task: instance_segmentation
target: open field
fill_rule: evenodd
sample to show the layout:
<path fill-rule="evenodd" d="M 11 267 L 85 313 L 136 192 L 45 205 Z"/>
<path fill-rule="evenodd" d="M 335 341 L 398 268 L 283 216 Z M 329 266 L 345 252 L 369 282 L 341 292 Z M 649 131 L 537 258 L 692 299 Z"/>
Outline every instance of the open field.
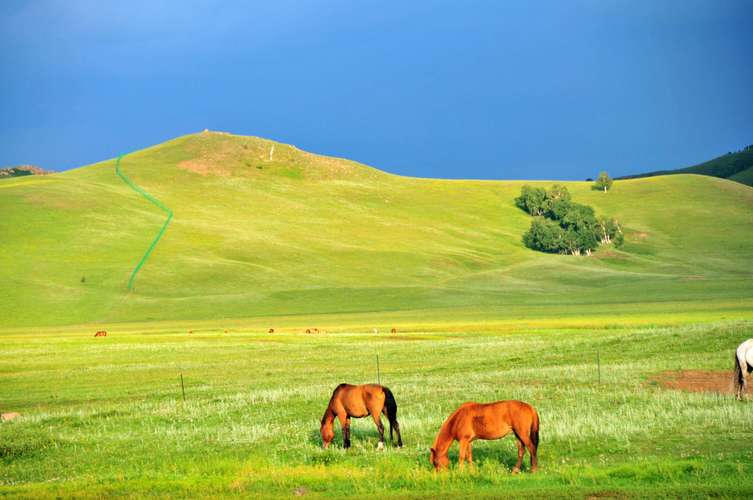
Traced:
<path fill-rule="evenodd" d="M 0 399 L 4 411 L 19 411 L 23 417 L 0 425 L 0 493 L 27 496 L 143 496 L 324 495 L 437 496 L 514 494 L 518 496 L 750 496 L 753 492 L 753 402 L 738 403 L 729 395 L 665 390 L 652 379 L 657 373 L 685 369 L 721 371 L 732 368 L 732 350 L 740 340 L 753 336 L 752 319 L 694 323 L 671 320 L 650 327 L 648 315 L 615 325 L 606 318 L 572 318 L 564 323 L 516 321 L 491 325 L 434 324 L 426 328 L 400 326 L 397 335 L 349 330 L 315 336 L 296 333 L 261 333 L 258 327 L 200 324 L 188 335 L 185 324 L 114 325 L 107 337 L 95 339 L 87 328 L 15 330 L 0 332 Z M 526 400 L 538 407 L 542 418 L 541 473 L 512 476 L 509 471 L 515 459 L 513 441 L 478 442 L 474 449 L 475 468 L 436 476 L 427 460 L 428 449 L 444 417 L 465 400 L 485 401 L 510 398 Z M 382 382 L 395 392 L 406 447 L 376 452 L 377 433 L 370 420 L 354 420 L 353 449 L 321 450 L 317 425 L 332 390 L 339 382 L 374 382 L 376 353 L 380 356 Z M 181 399 L 180 372 L 185 376 L 186 402 Z M 601 359 L 601 385 L 596 366 L 597 350 Z M 457 461 L 457 446 L 453 447 L 450 458 Z"/>
<path fill-rule="evenodd" d="M 174 213 L 166 232 L 128 290 L 128 278 L 165 221 L 165 215 L 115 175 L 113 160 L 55 175 L 0 180 L 0 412 L 21 412 L 22 418 L 0 424 L 0 493 L 18 496 L 243 496 L 288 495 L 441 497 L 446 496 L 753 496 L 753 402 L 738 403 L 728 394 L 667 390 L 662 384 L 680 370 L 695 377 L 710 371 L 714 388 L 724 384 L 735 347 L 753 333 L 753 188 L 722 179 L 685 175 L 618 181 L 610 193 L 593 192 L 586 182 L 565 182 L 576 201 L 620 220 L 626 233 L 624 248 L 604 247 L 588 258 L 536 253 L 523 247 L 521 238 L 531 219 L 513 204 L 523 181 L 450 181 L 399 177 L 346 160 L 317 156 L 271 140 L 202 132 L 124 156 L 120 170 Z M 512 441 L 475 444 L 473 469 L 436 476 L 428 462 L 428 449 L 442 421 L 460 402 L 523 398 L 537 407 L 542 415 L 541 474 L 510 476 L 515 447 Z M 395 392 L 406 447 L 376 452 L 376 430 L 368 420 L 354 422 L 353 450 L 321 450 L 317 426 L 333 388 L 340 382 L 375 382 L 377 353 L 381 363 L 381 381 Z M 303 335 L 311 326 L 328 332 L 321 335 Z M 180 374 L 185 376 L 186 402 L 181 397 Z M 110 335 L 94 339 L 101 328 Z"/>

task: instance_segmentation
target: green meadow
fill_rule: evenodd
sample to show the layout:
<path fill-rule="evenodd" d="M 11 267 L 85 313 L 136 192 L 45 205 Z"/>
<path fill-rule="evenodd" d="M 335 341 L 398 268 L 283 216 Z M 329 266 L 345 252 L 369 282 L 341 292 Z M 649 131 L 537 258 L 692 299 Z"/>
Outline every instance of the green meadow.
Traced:
<path fill-rule="evenodd" d="M 23 497 L 194 496 L 348 496 L 443 497 L 458 496 L 707 496 L 740 497 L 753 495 L 753 405 L 723 393 L 671 391 L 661 384 L 663 372 L 694 370 L 717 374 L 731 370 L 734 348 L 753 333 L 753 188 L 727 180 L 691 174 L 616 181 L 610 193 L 592 191 L 587 182 L 565 182 L 574 199 L 620 221 L 626 234 L 623 248 L 602 247 L 589 257 L 541 254 L 525 248 L 520 239 L 532 220 L 513 201 L 526 182 L 421 179 L 396 176 L 351 161 L 315 155 L 270 140 L 201 132 L 123 156 L 121 170 L 175 213 L 170 225 L 128 291 L 129 276 L 166 219 L 164 214 L 115 176 L 115 159 L 58 174 L 0 179 L 0 412 L 20 412 L 22 417 L 0 424 L 0 494 Z M 523 399 L 541 413 L 540 473 L 510 475 L 516 451 L 512 439 L 474 444 L 475 467 L 436 475 L 428 462 L 428 449 L 444 418 L 462 402 Z M 377 431 L 369 420 L 354 421 L 353 448 L 322 450 L 317 425 L 336 384 L 373 382 L 378 379 L 394 391 L 406 447 L 376 451 Z M 303 334 L 313 326 L 327 333 Z M 527 182 L 548 188 L 554 182 Z"/>
<path fill-rule="evenodd" d="M 260 332 L 251 328 L 185 330 L 164 325 L 119 326 L 97 340 L 87 330 L 44 330 L 2 334 L 3 358 L 0 402 L 24 415 L 0 426 L 0 492 L 16 496 L 292 496 L 296 495 L 425 497 L 476 496 L 705 496 L 740 497 L 753 495 L 753 404 L 736 402 L 731 395 L 669 391 L 655 382 L 657 373 L 681 369 L 730 370 L 732 345 L 753 334 L 753 319 L 688 325 L 551 327 L 510 324 L 489 328 L 448 328 L 446 332 L 402 331 L 397 333 L 347 332 L 315 335 Z M 475 467 L 437 475 L 428 463 L 428 450 L 441 423 L 454 408 L 466 400 L 487 400 L 520 399 L 533 403 L 541 414 L 540 473 L 510 474 L 516 451 L 512 438 L 474 444 Z M 361 383 L 377 381 L 375 356 L 379 356 L 381 381 L 395 392 L 405 448 L 376 451 L 378 435 L 370 419 L 353 420 L 353 448 L 343 452 L 339 427 L 334 448 L 322 451 L 317 427 L 333 388 L 342 381 Z M 180 374 L 184 374 L 185 402 L 181 393 Z M 457 445 L 451 449 L 451 461 L 457 462 Z"/>

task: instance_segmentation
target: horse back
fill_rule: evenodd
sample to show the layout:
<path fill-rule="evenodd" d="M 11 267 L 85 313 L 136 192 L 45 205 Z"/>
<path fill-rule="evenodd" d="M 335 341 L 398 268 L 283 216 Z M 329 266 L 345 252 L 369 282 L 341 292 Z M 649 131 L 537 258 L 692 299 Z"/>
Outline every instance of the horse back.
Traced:
<path fill-rule="evenodd" d="M 535 409 L 530 405 L 524 402 L 515 400 L 509 400 L 490 403 L 464 403 L 457 411 L 455 428 L 457 434 L 469 434 L 481 439 L 499 439 L 512 432 L 519 435 L 523 434 L 527 436 L 532 428 L 538 428 L 538 416 Z"/>
<path fill-rule="evenodd" d="M 376 407 L 379 412 L 384 405 L 385 399 L 384 389 L 379 384 L 365 384 L 361 385 L 341 384 L 335 390 L 330 405 L 336 408 L 340 407 L 350 416 L 358 418 L 363 417 L 369 414 L 371 409 Z"/>
<path fill-rule="evenodd" d="M 739 345 L 736 351 L 737 359 L 742 363 L 747 363 L 749 371 L 753 364 L 753 339 L 748 339 Z"/>

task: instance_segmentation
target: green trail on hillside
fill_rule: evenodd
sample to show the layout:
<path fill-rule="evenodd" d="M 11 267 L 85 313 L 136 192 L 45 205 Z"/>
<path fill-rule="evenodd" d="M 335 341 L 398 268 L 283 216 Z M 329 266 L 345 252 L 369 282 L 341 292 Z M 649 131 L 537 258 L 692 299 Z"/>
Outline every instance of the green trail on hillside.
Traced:
<path fill-rule="evenodd" d="M 170 209 L 166 207 L 158 200 L 133 183 L 121 170 L 121 163 L 123 154 L 116 159 L 116 164 L 115 173 L 133 190 L 139 194 L 146 200 L 156 206 L 161 210 L 166 213 L 167 218 L 157 234 L 145 252 L 132 271 L 128 281 L 127 287 L 129 291 L 133 290 L 133 284 L 138 273 L 145 263 L 164 234 L 169 224 L 173 217 L 173 213 Z"/>
<path fill-rule="evenodd" d="M 0 183 L 0 262 L 3 302 L 0 324 L 9 327 L 136 321 L 269 317 L 309 318 L 327 314 L 384 314 L 419 323 L 462 316 L 466 319 L 523 318 L 535 310 L 538 317 L 649 309 L 667 312 L 702 309 L 718 311 L 719 317 L 750 309 L 753 304 L 753 189 L 738 183 L 693 174 L 618 181 L 610 193 L 593 192 L 587 182 L 565 183 L 575 199 L 621 221 L 626 231 L 623 249 L 601 248 L 590 258 L 542 254 L 526 249 L 520 239 L 530 223 L 529 216 L 515 207 L 514 200 L 525 182 L 441 180 L 399 177 L 347 160 L 319 156 L 264 139 L 207 132 L 183 137 L 127 155 L 127 176 L 175 213 L 169 229 L 139 273 L 136 293 L 126 293 L 133 267 L 165 222 L 162 210 L 145 202 L 114 174 L 114 159 L 54 175 L 8 179 Z M 528 183 L 548 187 L 550 182 Z"/>

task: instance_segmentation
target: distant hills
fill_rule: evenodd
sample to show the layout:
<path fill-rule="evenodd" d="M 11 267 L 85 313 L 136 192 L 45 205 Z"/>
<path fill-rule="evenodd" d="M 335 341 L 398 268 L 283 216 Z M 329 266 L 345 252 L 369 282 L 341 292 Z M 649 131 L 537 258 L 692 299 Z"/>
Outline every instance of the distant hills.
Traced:
<path fill-rule="evenodd" d="M 46 175 L 52 173 L 39 167 L 31 165 L 20 165 L 22 166 L 8 167 L 4 167 L 0 168 L 0 179 L 33 175 Z"/>
<path fill-rule="evenodd" d="M 636 314 L 648 311 L 677 311 L 678 318 L 697 308 L 752 309 L 753 273 L 749 265 L 753 251 L 753 188 L 710 176 L 674 175 L 616 182 L 608 193 L 592 190 L 589 182 L 562 182 L 576 200 L 620 221 L 625 241 L 623 248 L 601 247 L 590 258 L 545 254 L 527 249 L 521 239 L 532 221 L 514 202 L 524 184 L 549 188 L 552 182 L 419 179 L 394 175 L 352 161 L 313 154 L 277 141 L 204 131 L 124 155 L 119 165 L 121 173 L 175 214 L 135 279 L 133 290 L 128 289 L 129 277 L 166 222 L 166 214 L 116 174 L 114 159 L 46 176 L 26 176 L 0 180 L 0 328 L 93 323 L 98 327 L 114 322 L 226 320 L 232 318 L 261 318 L 272 327 L 287 319 L 310 318 L 311 325 L 326 326 L 326 314 L 361 314 L 373 321 L 399 317 L 403 321 L 487 321 L 495 319 L 589 314 Z"/>
<path fill-rule="evenodd" d="M 751 186 L 753 186 L 753 145 L 750 145 L 736 152 L 731 152 L 700 164 L 689 167 L 673 170 L 662 170 L 639 174 L 620 177 L 617 179 L 630 179 L 677 174 L 694 174 L 705 175 L 727 179 Z"/>

